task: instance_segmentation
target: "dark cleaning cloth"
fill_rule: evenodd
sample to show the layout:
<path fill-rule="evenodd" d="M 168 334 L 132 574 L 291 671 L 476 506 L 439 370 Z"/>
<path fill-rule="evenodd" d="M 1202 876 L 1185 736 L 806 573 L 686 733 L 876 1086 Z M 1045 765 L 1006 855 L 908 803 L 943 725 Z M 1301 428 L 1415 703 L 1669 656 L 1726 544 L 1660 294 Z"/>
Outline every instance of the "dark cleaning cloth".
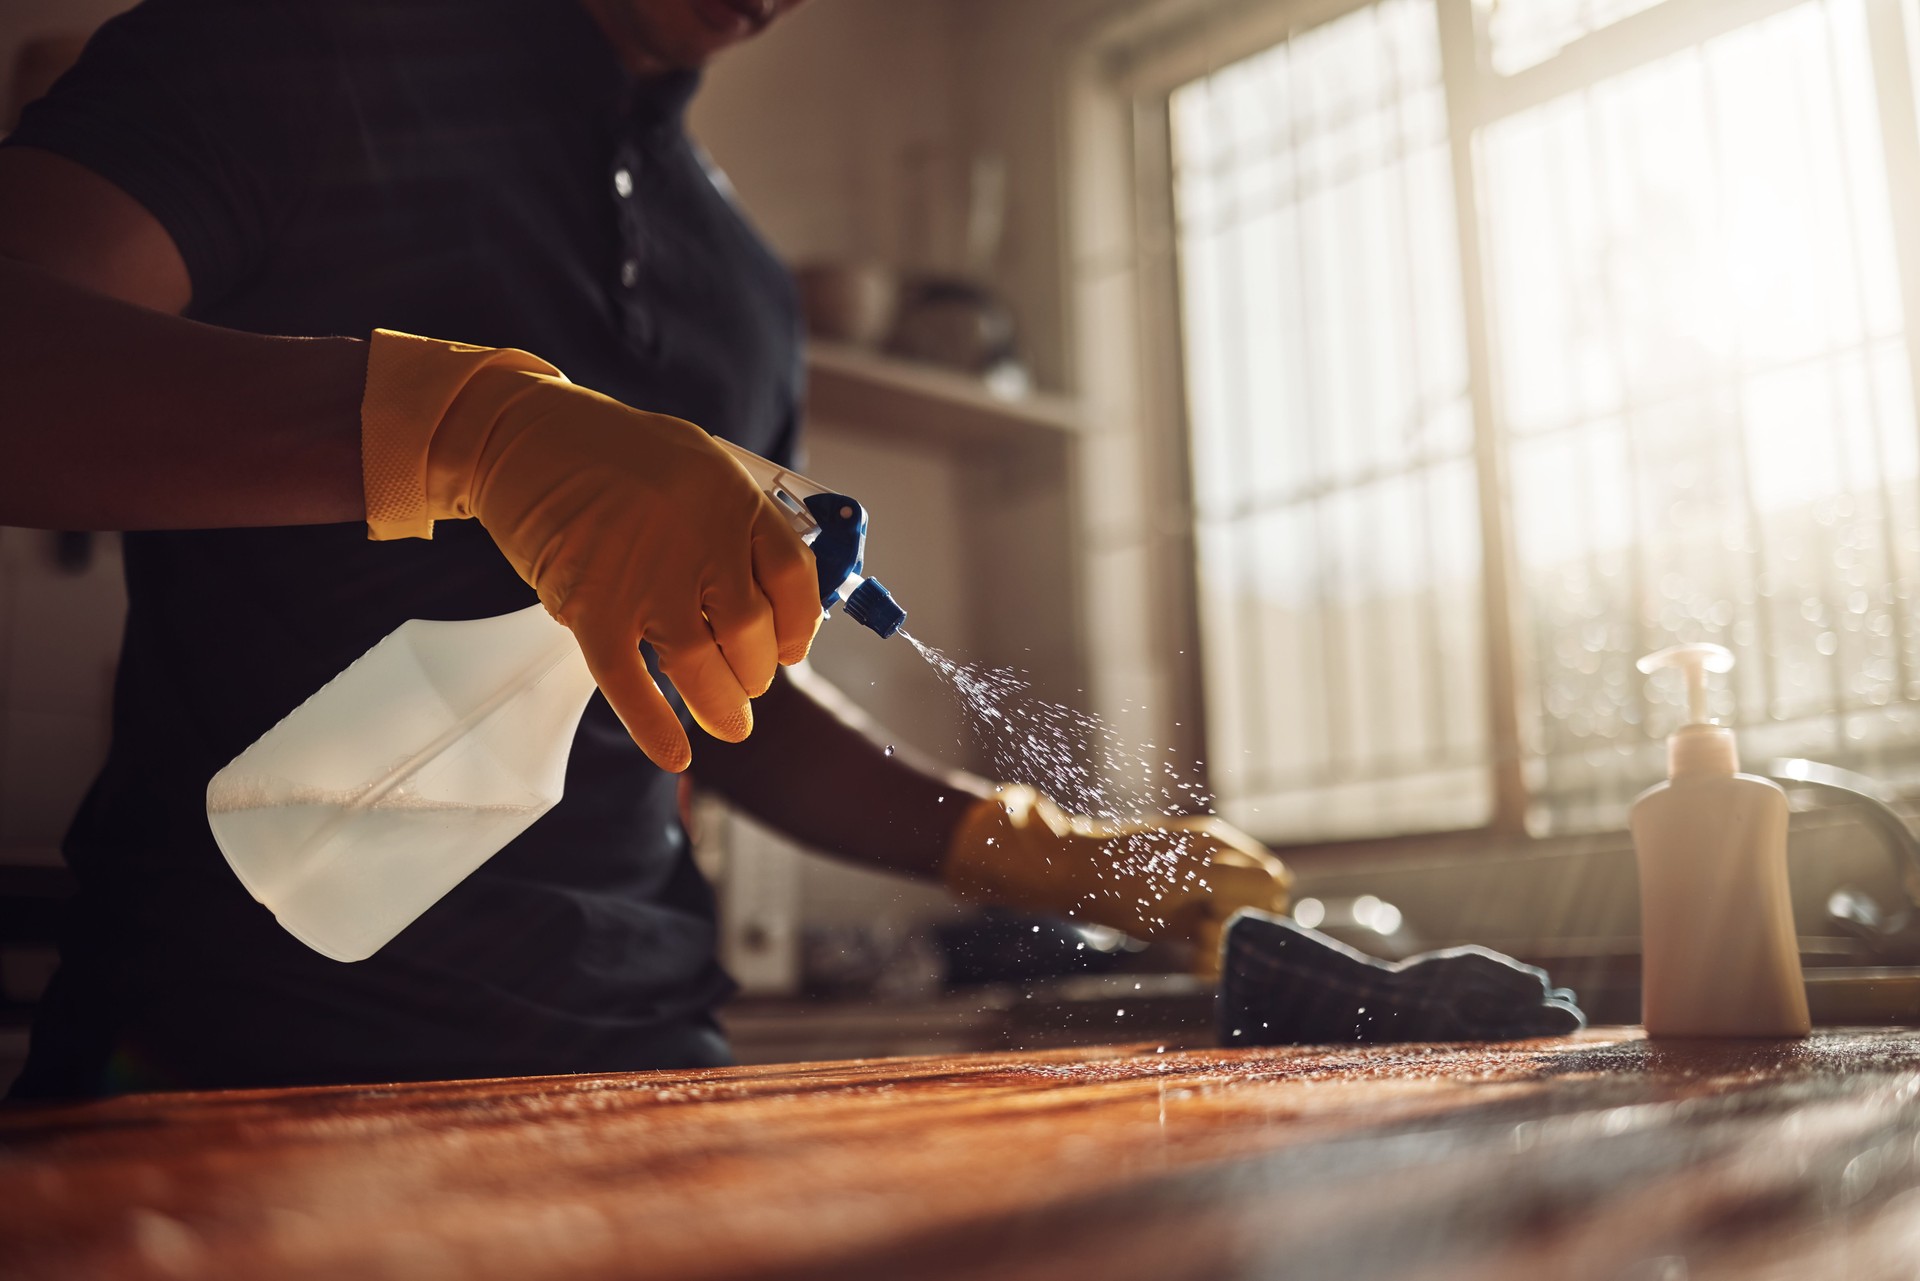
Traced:
<path fill-rule="evenodd" d="M 1331 1044 L 1361 1042 L 1504 1040 L 1567 1034 L 1587 1023 L 1570 990 L 1553 988 L 1546 972 L 1486 948 L 1467 946 L 1426 953 L 1393 963 L 1381 961 L 1291 920 L 1246 909 L 1231 919 L 1224 934 L 1222 987 L 1217 1008 L 1222 1045 Z"/>

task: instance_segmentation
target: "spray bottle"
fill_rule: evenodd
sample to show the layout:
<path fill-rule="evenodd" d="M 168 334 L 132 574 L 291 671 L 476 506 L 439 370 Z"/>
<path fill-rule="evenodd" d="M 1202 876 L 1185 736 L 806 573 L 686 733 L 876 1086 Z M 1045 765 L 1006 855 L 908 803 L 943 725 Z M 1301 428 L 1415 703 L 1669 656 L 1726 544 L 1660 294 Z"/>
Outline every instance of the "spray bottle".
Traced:
<path fill-rule="evenodd" d="M 1783 790 L 1767 779 L 1739 773 L 1734 732 L 1707 719 L 1706 674 L 1730 671 L 1734 655 L 1716 644 L 1676 645 L 1638 660 L 1643 674 L 1677 666 L 1687 680 L 1689 720 L 1668 739 L 1669 779 L 1645 791 L 1631 807 L 1629 824 L 1636 852 L 1641 886 L 1643 1022 L 1651 1036 L 1785 1037 L 1807 1035 L 1810 1023 L 1789 893 L 1786 848 L 1788 807 Z"/>
<path fill-rule="evenodd" d="M 560 800 L 574 733 L 595 685 L 571 632 L 536 605 L 501 617 L 467 621 L 408 620 L 219 771 L 207 787 L 208 818 L 215 840 L 242 883 L 295 937 L 332 960 L 357 961 L 371 955 Z M 859 502 L 721 440 L 814 552 L 823 612 L 843 602 L 847 614 L 884 638 L 899 630 L 906 615 L 879 581 L 862 577 L 867 519 Z"/>

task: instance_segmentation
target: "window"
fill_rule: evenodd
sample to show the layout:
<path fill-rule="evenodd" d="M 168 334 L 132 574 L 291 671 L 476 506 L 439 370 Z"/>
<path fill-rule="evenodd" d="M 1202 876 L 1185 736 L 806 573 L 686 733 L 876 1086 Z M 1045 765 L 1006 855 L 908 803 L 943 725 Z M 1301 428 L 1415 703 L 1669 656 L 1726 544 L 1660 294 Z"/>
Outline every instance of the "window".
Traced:
<path fill-rule="evenodd" d="M 1739 727 L 1745 759 L 1809 755 L 1911 787 L 1920 783 L 1920 446 L 1902 270 L 1920 251 L 1896 239 L 1895 197 L 1918 182 L 1901 11 L 1881 0 L 1376 0 L 1183 81 L 1167 97 L 1209 756 L 1223 812 L 1271 837 L 1309 838 L 1480 826 L 1496 816 L 1498 772 L 1517 761 L 1533 832 L 1615 827 L 1636 791 L 1659 776 L 1681 691 L 1633 669 L 1637 655 L 1684 638 L 1726 643 L 1740 660 L 1715 710 Z"/>
<path fill-rule="evenodd" d="M 1443 91 L 1431 0 L 1383 0 L 1174 92 L 1171 110 L 1209 733 L 1215 788 L 1230 815 L 1270 832 L 1354 833 L 1376 826 L 1482 823 L 1489 807 L 1477 500 Z"/>
<path fill-rule="evenodd" d="M 1476 0 L 1477 7 L 1485 14 L 1488 60 L 1493 72 L 1509 76 L 1547 60 L 1575 40 L 1647 8 L 1658 0 Z"/>

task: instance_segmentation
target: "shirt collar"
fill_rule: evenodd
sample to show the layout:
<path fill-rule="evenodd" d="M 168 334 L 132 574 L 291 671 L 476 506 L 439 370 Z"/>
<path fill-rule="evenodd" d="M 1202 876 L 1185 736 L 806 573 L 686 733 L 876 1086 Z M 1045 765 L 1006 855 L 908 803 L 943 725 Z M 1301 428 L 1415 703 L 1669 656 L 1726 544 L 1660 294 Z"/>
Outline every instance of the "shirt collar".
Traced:
<path fill-rule="evenodd" d="M 688 104 L 701 83 L 701 72 L 697 70 L 677 70 L 648 76 L 628 77 L 623 96 L 623 117 L 633 125 L 645 128 L 681 125 Z"/>
<path fill-rule="evenodd" d="M 687 106 L 702 81 L 699 70 L 679 70 L 643 76 L 633 75 L 621 65 L 613 46 L 583 3 L 552 4 L 550 0 L 533 0 L 527 16 L 547 38 L 542 52 L 550 73 L 560 78 L 569 90 L 610 105 L 625 124 L 646 130 L 679 127 Z"/>

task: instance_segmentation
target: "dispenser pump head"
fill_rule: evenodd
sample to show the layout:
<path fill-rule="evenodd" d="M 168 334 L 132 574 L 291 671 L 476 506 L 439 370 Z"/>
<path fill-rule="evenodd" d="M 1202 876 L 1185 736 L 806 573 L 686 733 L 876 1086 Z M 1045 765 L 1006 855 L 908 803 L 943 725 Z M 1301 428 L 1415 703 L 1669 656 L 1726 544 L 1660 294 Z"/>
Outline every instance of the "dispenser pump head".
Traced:
<path fill-rule="evenodd" d="M 1718 674 L 1730 671 L 1735 661 L 1733 653 L 1720 645 L 1704 642 L 1694 642 L 1674 645 L 1643 657 L 1636 662 L 1638 670 L 1648 675 L 1665 668 L 1678 668 L 1683 671 L 1687 685 L 1689 724 L 1710 724 L 1707 710 L 1706 673 Z"/>
<path fill-rule="evenodd" d="M 1672 646 L 1641 658 L 1636 665 L 1642 673 L 1651 674 L 1664 668 L 1680 668 L 1688 685 L 1688 721 L 1668 738 L 1668 768 L 1671 779 L 1738 773 L 1738 756 L 1733 731 L 1709 721 L 1706 692 L 1706 673 L 1727 673 L 1734 664 L 1734 655 L 1724 647 L 1710 643 L 1696 642 Z"/>

